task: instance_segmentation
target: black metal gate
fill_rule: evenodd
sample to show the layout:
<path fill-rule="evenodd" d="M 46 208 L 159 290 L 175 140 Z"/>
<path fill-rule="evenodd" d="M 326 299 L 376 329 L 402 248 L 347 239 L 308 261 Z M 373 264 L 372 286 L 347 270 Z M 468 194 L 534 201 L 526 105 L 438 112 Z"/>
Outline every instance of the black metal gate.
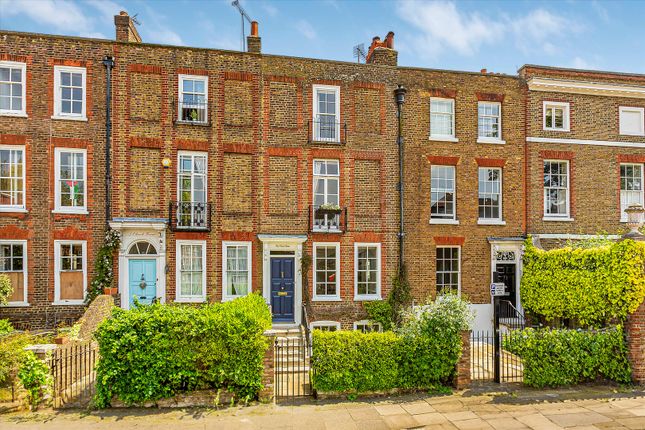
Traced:
<path fill-rule="evenodd" d="M 53 379 L 52 394 L 54 408 L 75 407 L 85 407 L 89 405 L 95 392 L 96 372 L 96 367 L 98 356 L 98 345 L 92 341 L 84 341 L 82 342 L 74 342 L 55 349 L 49 359 L 49 365 Z"/>
<path fill-rule="evenodd" d="M 494 298 L 494 327 L 492 331 L 473 331 L 471 335 L 471 380 L 476 381 L 490 381 L 499 383 L 518 382 L 523 382 L 523 363 L 521 358 L 508 350 L 508 343 L 514 331 L 524 329 L 526 324 L 524 316 L 509 300 Z"/>
<path fill-rule="evenodd" d="M 312 395 L 310 359 L 311 355 L 311 345 L 310 338 L 306 333 L 299 336 L 280 337 L 276 338 L 274 346 L 275 394 L 276 401 L 294 399 Z"/>

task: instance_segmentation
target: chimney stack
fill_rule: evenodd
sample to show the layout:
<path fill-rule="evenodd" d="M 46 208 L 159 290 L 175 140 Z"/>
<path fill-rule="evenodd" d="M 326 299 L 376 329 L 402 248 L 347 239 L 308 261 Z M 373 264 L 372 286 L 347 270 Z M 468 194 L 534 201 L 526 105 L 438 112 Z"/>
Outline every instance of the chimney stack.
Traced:
<path fill-rule="evenodd" d="M 116 41 L 123 42 L 130 42 L 141 43 L 142 40 L 135 26 L 134 22 L 127 12 L 123 11 L 114 17 L 114 21 L 116 30 Z"/>
<path fill-rule="evenodd" d="M 375 64 L 382 65 L 397 66 L 398 62 L 398 52 L 394 48 L 394 34 L 391 30 L 386 36 L 384 41 L 381 41 L 379 36 L 374 37 L 371 44 L 366 57 L 366 64 Z"/>
<path fill-rule="evenodd" d="M 254 53 L 261 54 L 261 39 L 258 32 L 258 21 L 251 21 L 251 32 L 247 39 L 247 51 L 250 53 Z"/>

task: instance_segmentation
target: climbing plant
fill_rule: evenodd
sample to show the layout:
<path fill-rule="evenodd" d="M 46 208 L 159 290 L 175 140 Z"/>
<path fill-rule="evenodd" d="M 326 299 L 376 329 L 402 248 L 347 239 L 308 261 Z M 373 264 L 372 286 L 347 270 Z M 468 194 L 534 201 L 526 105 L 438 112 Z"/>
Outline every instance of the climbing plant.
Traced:
<path fill-rule="evenodd" d="M 600 327 L 612 322 L 624 321 L 627 316 L 634 311 L 645 298 L 645 243 L 626 240 L 608 245 L 591 248 L 578 249 L 566 248 L 544 251 L 534 246 L 530 238 L 526 240 L 523 262 L 523 274 L 521 282 L 521 298 L 523 307 L 532 313 L 542 316 L 547 322 L 559 318 L 575 320 L 582 326 Z"/>
<path fill-rule="evenodd" d="M 114 254 L 119 248 L 121 237 L 118 231 L 108 228 L 106 231 L 103 245 L 98 251 L 95 262 L 94 275 L 87 295 L 86 302 L 90 303 L 93 299 L 102 294 L 105 288 L 109 288 L 113 285 L 114 275 L 113 267 L 114 265 Z"/>
<path fill-rule="evenodd" d="M 393 279 L 392 284 L 392 289 L 387 300 L 390 305 L 392 314 L 392 321 L 397 325 L 400 321 L 402 312 L 412 301 L 411 288 L 407 276 L 407 270 L 405 265 L 401 265 Z"/>
<path fill-rule="evenodd" d="M 0 274 L 0 305 L 7 304 L 9 298 L 13 293 L 13 289 L 11 281 L 9 277 L 5 274 Z"/>

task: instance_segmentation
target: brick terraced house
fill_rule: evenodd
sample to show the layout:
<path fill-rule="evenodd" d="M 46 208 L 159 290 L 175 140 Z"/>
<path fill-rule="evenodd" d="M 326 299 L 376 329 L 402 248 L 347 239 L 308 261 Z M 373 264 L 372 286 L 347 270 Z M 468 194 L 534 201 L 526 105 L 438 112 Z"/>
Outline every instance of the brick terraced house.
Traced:
<path fill-rule="evenodd" d="M 257 23 L 252 26 L 247 52 L 143 44 L 130 17 L 124 12 L 115 17 L 116 41 L 11 32 L 0 33 L 0 268 L 9 274 L 16 289 L 9 305 L 0 309 L 0 314 L 22 326 L 43 327 L 78 318 L 107 225 L 123 236 L 115 265 L 119 306 L 155 301 L 185 303 L 228 300 L 258 291 L 271 306 L 275 325 L 286 327 L 303 323 L 303 304 L 310 303 L 307 317 L 313 328 L 372 330 L 363 306 L 366 301 L 386 299 L 403 250 L 415 300 L 420 301 L 449 289 L 468 296 L 477 312 L 476 327 L 487 328 L 491 323 L 490 281 L 506 282 L 514 305 L 520 309 L 521 245 L 527 233 L 538 234 L 546 241 L 597 233 L 600 228 L 616 235 L 622 231 L 621 208 L 642 201 L 644 76 L 524 67 L 517 76 L 398 67 L 392 32 L 383 40 L 374 38 L 365 64 L 261 54 Z M 403 226 L 400 232 L 399 143 L 403 145 Z M 402 84 L 407 89 L 399 134 L 395 92 Z"/>

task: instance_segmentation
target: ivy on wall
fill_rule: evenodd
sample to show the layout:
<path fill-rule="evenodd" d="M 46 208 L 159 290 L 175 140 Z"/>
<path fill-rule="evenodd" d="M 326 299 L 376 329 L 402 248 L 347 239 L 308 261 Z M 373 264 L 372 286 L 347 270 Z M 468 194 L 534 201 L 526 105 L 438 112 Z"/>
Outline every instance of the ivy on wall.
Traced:
<path fill-rule="evenodd" d="M 103 293 L 104 289 L 112 287 L 114 279 L 114 256 L 120 245 L 121 236 L 119 232 L 111 229 L 107 229 L 102 247 L 98 251 L 95 262 L 94 276 L 90 284 L 90 288 L 86 297 L 86 303 L 92 302 L 95 298 Z"/>
<path fill-rule="evenodd" d="M 628 315 L 636 310 L 639 305 L 645 298 L 645 243 L 626 240 L 608 245 L 593 248 L 579 249 L 565 248 L 546 251 L 535 247 L 530 237 L 526 241 L 523 262 L 523 274 L 521 282 L 521 298 L 523 307 L 530 312 L 541 316 L 550 321 L 560 318 L 576 320 L 580 325 L 596 327 L 606 325 L 613 321 L 624 321 Z"/>

